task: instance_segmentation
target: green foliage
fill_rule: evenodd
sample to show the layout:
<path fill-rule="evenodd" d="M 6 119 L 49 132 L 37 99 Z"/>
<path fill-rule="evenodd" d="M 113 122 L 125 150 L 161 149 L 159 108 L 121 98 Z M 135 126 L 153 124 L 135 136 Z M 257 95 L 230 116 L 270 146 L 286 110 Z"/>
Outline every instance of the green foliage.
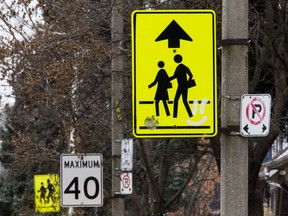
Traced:
<path fill-rule="evenodd" d="M 0 180 L 0 214 L 3 215 L 11 215 L 12 209 L 12 203 L 13 205 L 12 198 L 13 200 L 12 194 L 11 185 L 1 177 Z"/>
<path fill-rule="evenodd" d="M 166 190 L 165 196 L 165 200 L 169 200 L 170 197 L 177 192 L 187 178 L 190 178 L 189 173 L 189 162 L 187 161 L 182 161 L 184 162 L 175 165 L 176 167 L 171 168 L 170 173 L 170 174 L 168 177 L 168 182 L 167 184 L 168 186 Z M 167 209 L 168 211 L 171 210 L 179 209 L 179 206 L 181 206 L 185 205 L 185 202 L 187 202 L 191 199 L 189 199 L 189 194 L 185 193 L 185 197 L 179 197 L 176 202 L 175 202 Z"/>

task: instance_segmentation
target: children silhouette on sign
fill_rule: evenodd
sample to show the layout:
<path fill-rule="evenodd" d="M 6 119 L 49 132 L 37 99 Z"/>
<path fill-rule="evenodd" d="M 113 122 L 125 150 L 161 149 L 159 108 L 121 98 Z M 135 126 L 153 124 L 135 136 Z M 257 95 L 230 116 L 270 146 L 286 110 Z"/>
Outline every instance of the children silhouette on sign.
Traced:
<path fill-rule="evenodd" d="M 178 63 L 178 65 L 175 70 L 174 74 L 171 78 L 170 76 L 170 80 L 172 80 L 176 78 L 178 83 L 178 87 L 174 98 L 174 104 L 173 117 L 176 118 L 177 118 L 178 112 L 178 103 L 180 96 L 182 96 L 182 100 L 187 112 L 189 116 L 190 117 L 194 116 L 193 115 L 191 110 L 190 109 L 187 98 L 188 96 L 188 88 L 190 87 L 188 83 L 188 82 L 192 80 L 193 76 L 189 68 L 180 62 L 182 62 L 182 56 L 178 54 L 174 56 L 174 59 L 175 63 Z M 188 81 L 187 79 L 187 74 L 189 77 Z"/>
<path fill-rule="evenodd" d="M 171 115 L 170 114 L 167 102 L 169 99 L 168 88 L 172 88 L 171 80 L 177 79 L 178 86 L 176 92 L 174 99 L 173 118 L 177 118 L 178 114 L 178 101 L 182 95 L 182 100 L 188 114 L 190 118 L 193 116 L 192 112 L 189 106 L 188 99 L 188 88 L 192 87 L 196 85 L 195 81 L 193 80 L 193 76 L 189 68 L 182 63 L 181 63 L 183 59 L 181 55 L 178 54 L 174 56 L 174 60 L 178 65 L 175 70 L 174 75 L 169 78 L 165 69 L 164 68 L 165 65 L 163 61 L 158 61 L 158 66 L 160 69 L 157 74 L 155 80 L 147 87 L 151 88 L 158 83 L 156 93 L 154 98 L 155 102 L 156 116 L 160 116 L 159 107 L 159 103 L 162 99 L 165 110 L 167 116 Z M 186 78 L 188 74 L 188 79 Z"/>
<path fill-rule="evenodd" d="M 167 102 L 169 99 L 168 90 L 166 89 L 171 88 L 172 88 L 172 85 L 170 81 L 169 82 L 169 77 L 167 74 L 165 69 L 164 68 L 165 64 L 163 61 L 159 61 L 158 64 L 158 66 L 160 69 L 157 74 L 155 79 L 148 87 L 150 88 L 157 84 L 158 82 L 158 84 L 155 96 L 154 98 L 155 102 L 156 116 L 158 116 L 160 115 L 159 108 L 159 104 L 160 100 L 162 100 L 165 110 L 167 116 L 171 115 L 170 114 Z"/>

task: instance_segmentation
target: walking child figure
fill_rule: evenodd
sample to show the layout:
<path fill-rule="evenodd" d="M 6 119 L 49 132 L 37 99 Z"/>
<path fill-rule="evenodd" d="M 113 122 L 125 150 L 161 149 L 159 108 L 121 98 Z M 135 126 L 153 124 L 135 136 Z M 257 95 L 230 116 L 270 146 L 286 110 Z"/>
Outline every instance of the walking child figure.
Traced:
<path fill-rule="evenodd" d="M 170 76 L 170 80 L 177 79 L 178 86 L 176 92 L 174 100 L 174 107 L 173 114 L 173 118 L 177 118 L 178 112 L 178 103 L 180 96 L 182 96 L 182 100 L 187 112 L 189 116 L 190 117 L 194 116 L 193 115 L 191 110 L 189 106 L 188 99 L 188 88 L 190 88 L 189 83 L 192 80 L 193 76 L 189 68 L 182 63 L 183 58 L 182 57 L 182 56 L 178 54 L 174 56 L 174 62 L 178 64 L 178 65 L 175 70 L 174 74 L 171 78 Z M 188 81 L 187 78 L 187 74 L 188 76 Z"/>
<path fill-rule="evenodd" d="M 154 86 L 158 83 L 156 93 L 154 98 L 155 102 L 156 117 L 160 115 L 159 106 L 159 102 L 162 101 L 164 106 L 165 110 L 167 116 L 170 116 L 170 114 L 167 101 L 169 100 L 168 89 L 168 88 L 172 88 L 172 85 L 170 81 L 166 71 L 164 68 L 165 64 L 163 61 L 159 61 L 158 64 L 158 66 L 160 69 L 157 74 L 155 79 L 148 87 L 150 88 Z"/>
<path fill-rule="evenodd" d="M 40 192 L 40 202 L 41 204 L 43 199 L 44 203 L 46 203 L 45 197 L 46 193 L 46 189 L 43 184 L 43 182 L 41 182 L 41 186 L 39 190 L 37 191 Z"/>
<path fill-rule="evenodd" d="M 48 191 L 47 202 L 48 204 L 51 197 L 52 202 L 54 202 L 54 196 L 55 188 L 53 184 L 51 183 L 49 179 L 47 181 L 48 186 L 47 187 Z"/>

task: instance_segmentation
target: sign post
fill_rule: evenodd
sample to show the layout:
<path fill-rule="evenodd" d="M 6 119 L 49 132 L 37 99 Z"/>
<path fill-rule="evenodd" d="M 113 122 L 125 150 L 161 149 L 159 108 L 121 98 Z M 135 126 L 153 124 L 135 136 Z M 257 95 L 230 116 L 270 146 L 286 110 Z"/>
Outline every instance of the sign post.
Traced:
<path fill-rule="evenodd" d="M 66 207 L 99 207 L 103 205 L 103 177 L 102 154 L 88 154 L 82 155 L 66 154 L 62 154 L 60 158 L 60 164 L 61 194 L 61 206 Z"/>
<path fill-rule="evenodd" d="M 216 82 L 217 78 L 216 73 L 216 17 L 214 11 L 210 10 L 142 10 L 133 12 L 132 17 L 132 72 L 133 132 L 135 137 L 143 138 L 164 137 L 209 137 L 217 135 L 217 87 Z"/>
<path fill-rule="evenodd" d="M 227 129 L 232 132 L 220 134 L 221 148 L 221 177 L 220 216 L 248 216 L 248 155 L 248 139 L 238 135 L 240 122 L 240 111 L 239 96 L 248 93 L 248 34 L 248 15 L 249 7 L 248 0 L 222 0 L 222 33 L 221 86 L 221 127 Z M 236 132 L 234 128 L 238 128 Z"/>

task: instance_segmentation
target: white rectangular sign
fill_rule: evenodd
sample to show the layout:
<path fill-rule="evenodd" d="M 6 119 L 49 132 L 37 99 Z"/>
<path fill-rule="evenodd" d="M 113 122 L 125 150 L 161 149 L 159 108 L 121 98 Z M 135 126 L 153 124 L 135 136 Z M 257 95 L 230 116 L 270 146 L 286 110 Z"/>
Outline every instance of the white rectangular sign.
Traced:
<path fill-rule="evenodd" d="M 133 139 L 123 139 L 121 142 L 121 171 L 132 171 L 133 165 Z"/>
<path fill-rule="evenodd" d="M 60 168 L 61 190 L 61 206 L 66 207 L 99 207 L 103 205 L 103 176 L 102 155 L 97 153 L 93 154 L 81 154 L 77 155 L 73 154 L 62 154 L 60 157 Z"/>
<path fill-rule="evenodd" d="M 123 172 L 125 173 L 121 173 L 120 192 L 124 195 L 131 194 L 132 194 L 132 172 Z"/>
<path fill-rule="evenodd" d="M 271 96 L 268 94 L 246 94 L 242 96 L 241 101 L 241 110 L 240 117 L 241 115 L 240 124 L 240 132 L 242 136 L 247 137 L 255 137 L 266 136 L 269 134 L 270 126 L 271 101 Z"/>

